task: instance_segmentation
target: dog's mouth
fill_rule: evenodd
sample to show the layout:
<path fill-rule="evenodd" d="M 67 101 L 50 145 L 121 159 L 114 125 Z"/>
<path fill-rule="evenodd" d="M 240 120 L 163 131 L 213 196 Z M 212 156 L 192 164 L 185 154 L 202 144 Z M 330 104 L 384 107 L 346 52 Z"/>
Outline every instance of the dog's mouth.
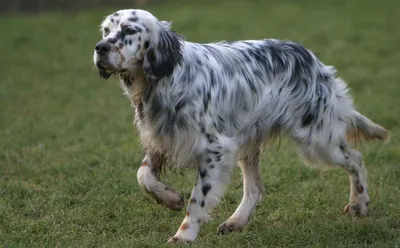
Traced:
<path fill-rule="evenodd" d="M 102 78 L 107 79 L 112 75 L 112 73 L 104 70 L 99 70 L 99 74 Z"/>
<path fill-rule="evenodd" d="M 105 78 L 103 79 L 107 79 L 110 77 L 114 74 L 122 74 L 126 72 L 127 70 L 128 69 L 123 69 L 117 70 L 113 67 L 107 63 L 103 61 L 100 61 L 96 63 L 96 66 L 99 72 L 100 77 Z"/>
<path fill-rule="evenodd" d="M 112 68 L 109 64 L 103 61 L 98 61 L 96 64 L 96 66 L 99 72 L 100 77 L 107 79 L 112 75 L 114 70 Z"/>

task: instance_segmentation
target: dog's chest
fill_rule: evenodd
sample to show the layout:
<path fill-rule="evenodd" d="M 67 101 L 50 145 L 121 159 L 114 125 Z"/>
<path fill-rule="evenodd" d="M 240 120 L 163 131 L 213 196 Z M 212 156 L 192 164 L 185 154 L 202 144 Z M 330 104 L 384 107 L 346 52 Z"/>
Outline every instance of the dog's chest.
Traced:
<path fill-rule="evenodd" d="M 193 125 L 195 121 L 193 119 L 195 110 L 192 106 L 193 104 L 191 100 L 186 97 L 187 94 L 183 94 L 181 91 L 169 86 L 159 85 L 152 89 L 148 97 L 149 98 L 143 98 L 142 102 L 138 104 L 136 108 L 143 118 L 146 123 L 146 126 L 154 133 L 165 136 L 175 136 L 180 132 L 186 129 L 190 123 Z M 191 114 L 188 112 L 194 112 Z"/>
<path fill-rule="evenodd" d="M 172 125 L 176 122 L 172 120 L 179 118 L 177 113 L 180 111 L 180 106 L 176 107 L 176 103 L 170 99 L 171 94 L 165 89 L 157 89 L 151 88 L 151 84 L 146 81 L 145 77 L 141 74 L 138 74 L 121 77 L 120 84 L 125 93 L 131 101 L 132 105 L 136 109 L 136 114 L 140 121 L 144 122 L 148 125 L 164 126 L 167 130 L 169 125 Z"/>
<path fill-rule="evenodd" d="M 143 104 L 143 114 L 149 123 L 149 124 L 154 126 L 155 128 L 159 128 L 167 131 L 174 128 L 174 126 L 179 124 L 179 120 L 182 113 L 181 109 L 177 109 L 175 106 L 176 104 L 169 99 L 165 95 L 157 94 L 156 93 L 151 95 L 149 99 Z"/>

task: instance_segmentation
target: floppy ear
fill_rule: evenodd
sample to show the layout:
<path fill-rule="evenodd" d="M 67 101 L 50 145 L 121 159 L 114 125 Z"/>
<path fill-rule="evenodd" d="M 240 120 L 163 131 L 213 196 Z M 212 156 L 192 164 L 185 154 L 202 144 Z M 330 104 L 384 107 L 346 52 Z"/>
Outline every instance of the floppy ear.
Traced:
<path fill-rule="evenodd" d="M 176 65 L 180 64 L 182 58 L 181 45 L 182 36 L 170 30 L 170 22 L 162 21 L 158 23 L 159 29 L 152 37 L 148 48 L 145 55 L 143 63 L 143 67 L 144 71 L 149 79 L 156 81 L 163 77 L 170 76 L 173 72 Z"/>

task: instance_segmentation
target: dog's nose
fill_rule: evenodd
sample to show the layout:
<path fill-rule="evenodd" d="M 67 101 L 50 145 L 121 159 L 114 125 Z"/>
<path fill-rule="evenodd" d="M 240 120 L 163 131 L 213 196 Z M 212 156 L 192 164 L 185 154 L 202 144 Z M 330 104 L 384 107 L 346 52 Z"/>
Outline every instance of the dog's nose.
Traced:
<path fill-rule="evenodd" d="M 111 46 L 108 42 L 102 41 L 100 41 L 100 42 L 96 44 L 95 49 L 98 54 L 103 54 L 107 53 L 111 50 Z"/>

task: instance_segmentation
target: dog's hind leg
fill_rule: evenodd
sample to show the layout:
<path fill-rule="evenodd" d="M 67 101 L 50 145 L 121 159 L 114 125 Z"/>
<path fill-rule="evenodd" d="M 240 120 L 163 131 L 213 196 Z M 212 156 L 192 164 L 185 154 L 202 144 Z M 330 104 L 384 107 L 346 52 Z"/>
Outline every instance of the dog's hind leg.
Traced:
<path fill-rule="evenodd" d="M 218 204 L 219 198 L 223 196 L 224 189 L 230 180 L 231 170 L 235 167 L 236 157 L 235 151 L 230 151 L 219 145 L 216 145 L 215 147 L 207 149 L 199 158 L 199 169 L 196 184 L 192 191 L 191 197 L 187 209 L 186 215 L 175 236 L 169 239 L 168 243 L 177 243 L 187 241 L 192 241 L 196 239 L 202 223 L 208 220 L 208 213 Z"/>
<path fill-rule="evenodd" d="M 363 216 L 367 214 L 368 205 L 370 200 L 367 190 L 367 172 L 362 159 L 362 154 L 356 150 L 350 147 L 349 143 L 356 143 L 367 140 L 373 140 L 388 141 L 389 137 L 387 130 L 379 125 L 374 123 L 366 117 L 354 110 L 350 109 L 346 114 L 341 118 L 337 117 L 324 122 L 324 126 L 321 122 L 313 126 L 304 126 L 295 132 L 293 136 L 298 142 L 302 153 L 309 161 L 314 162 L 322 161 L 323 163 L 344 168 L 349 175 L 350 183 L 350 195 L 349 203 L 345 206 L 344 211 L 354 215 Z M 344 111 L 348 111 L 350 107 L 338 105 L 336 110 L 332 109 L 330 116 L 337 116 Z"/>
<path fill-rule="evenodd" d="M 302 153 L 309 159 L 314 161 L 319 160 L 327 164 L 335 166 L 339 166 L 346 170 L 349 176 L 350 182 L 350 192 L 349 203 L 345 206 L 344 211 L 357 216 L 365 216 L 367 213 L 368 206 L 370 199 L 367 190 L 367 172 L 362 159 L 362 154 L 348 146 L 344 141 L 339 145 L 335 145 L 331 144 L 329 147 L 320 147 L 312 149 L 306 145 L 301 146 Z M 313 154 L 313 158 L 309 158 L 311 154 Z"/>
<path fill-rule="evenodd" d="M 163 155 L 159 153 L 155 152 L 147 152 L 145 156 L 137 173 L 137 179 L 140 186 L 145 189 L 145 191 L 151 195 L 155 198 L 157 202 L 173 210 L 181 210 L 184 206 L 184 200 L 182 196 L 167 185 L 159 179 L 159 175 L 160 171 L 165 164 L 165 159 Z"/>
<path fill-rule="evenodd" d="M 239 160 L 239 164 L 241 168 L 243 176 L 243 197 L 240 204 L 234 213 L 223 223 L 218 227 L 218 232 L 222 234 L 226 234 L 232 231 L 241 231 L 247 224 L 261 194 L 263 190 L 260 174 L 259 167 L 259 160 L 260 150 L 259 146 L 253 148 L 250 152 L 246 154 L 241 158 Z"/>

